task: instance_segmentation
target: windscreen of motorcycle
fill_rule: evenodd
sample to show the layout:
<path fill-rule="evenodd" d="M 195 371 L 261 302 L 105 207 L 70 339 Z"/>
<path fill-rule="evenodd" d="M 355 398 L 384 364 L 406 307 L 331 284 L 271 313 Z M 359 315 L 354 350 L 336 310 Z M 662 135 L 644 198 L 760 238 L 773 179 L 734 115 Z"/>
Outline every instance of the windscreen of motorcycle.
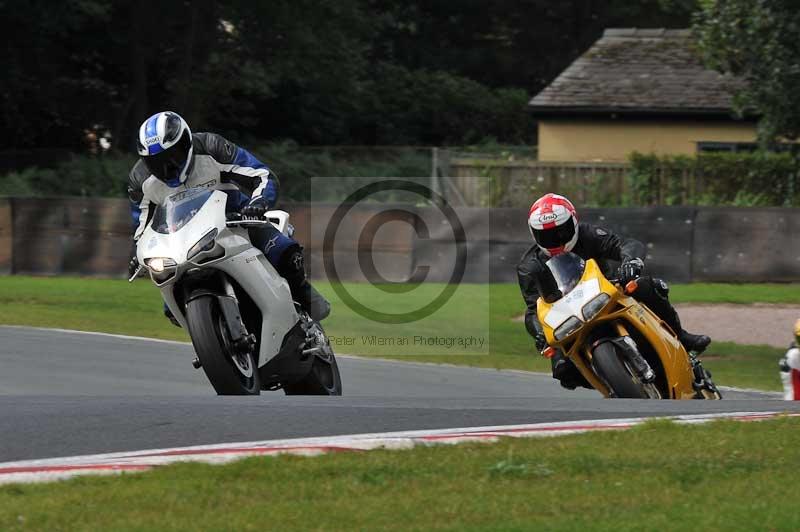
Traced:
<path fill-rule="evenodd" d="M 152 226 L 153 230 L 161 234 L 169 234 L 177 232 L 189 222 L 196 215 L 211 196 L 213 191 L 206 188 L 193 188 L 172 195 L 168 197 L 164 204 L 157 207 L 153 217 Z"/>
<path fill-rule="evenodd" d="M 552 273 L 557 285 L 563 296 L 567 295 L 575 288 L 582 278 L 585 268 L 585 261 L 578 256 L 572 253 L 566 253 L 550 258 L 546 264 Z"/>
<path fill-rule="evenodd" d="M 548 326 L 556 330 L 571 319 L 578 325 L 586 319 L 583 309 L 587 304 L 600 294 L 601 288 L 599 279 L 593 277 L 582 281 L 585 270 L 585 261 L 576 255 L 572 254 L 564 254 L 550 259 L 547 264 L 555 279 L 558 287 L 562 292 L 563 296 L 550 307 L 543 320 Z"/>

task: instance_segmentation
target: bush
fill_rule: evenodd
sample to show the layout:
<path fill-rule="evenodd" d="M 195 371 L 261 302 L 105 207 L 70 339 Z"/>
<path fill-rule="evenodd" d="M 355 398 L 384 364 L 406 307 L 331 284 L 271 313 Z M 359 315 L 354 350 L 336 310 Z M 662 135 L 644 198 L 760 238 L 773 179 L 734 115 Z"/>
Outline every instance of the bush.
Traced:
<path fill-rule="evenodd" d="M 392 147 L 382 148 L 322 147 L 301 147 L 291 141 L 252 147 L 254 154 L 275 172 L 281 183 L 281 201 L 339 200 L 342 192 L 352 192 L 354 178 L 367 177 L 391 177 L 408 178 L 429 176 L 431 171 L 431 150 L 427 148 L 414 148 Z M 128 174 L 136 160 L 135 156 L 118 156 L 102 157 L 76 156 L 52 169 L 32 167 L 0 176 L 0 195 L 24 197 L 39 196 L 70 196 L 125 197 Z M 326 196 L 321 196 L 318 190 L 311 194 L 311 177 L 333 177 L 324 190 Z"/>
<path fill-rule="evenodd" d="M 45 169 L 33 167 L 0 176 L 0 195 L 25 197 L 38 196 L 85 196 L 104 197 L 125 196 L 128 173 L 135 161 L 135 157 L 112 155 L 113 156 L 96 157 L 76 156 L 69 161 L 52 168 Z"/>
<path fill-rule="evenodd" d="M 386 63 L 380 63 L 374 67 L 373 78 L 368 87 L 368 96 L 363 106 L 364 114 L 359 137 L 374 139 L 375 144 L 397 144 L 458 145 L 479 143 L 490 136 L 506 143 L 527 144 L 535 134 L 535 125 L 526 112 L 530 96 L 525 90 L 509 88 L 493 89 L 467 78 L 441 71 L 413 70 Z"/>
<path fill-rule="evenodd" d="M 341 200 L 343 194 L 348 194 L 353 191 L 353 184 L 365 182 L 362 178 L 381 178 L 385 177 L 410 178 L 429 176 L 431 172 L 431 148 L 397 147 L 301 147 L 291 141 L 256 147 L 253 151 L 256 156 L 270 166 L 279 178 L 281 185 L 281 200 L 302 201 Z M 312 177 L 326 177 L 335 178 L 327 182 L 324 190 L 317 188 L 312 192 Z"/>
<path fill-rule="evenodd" d="M 634 152 L 630 157 L 630 169 L 628 174 L 629 196 L 625 202 L 634 205 L 707 205 L 762 206 L 800 206 L 800 174 L 797 159 L 790 153 L 755 152 L 751 153 L 702 153 L 694 157 L 684 156 L 661 156 Z"/>

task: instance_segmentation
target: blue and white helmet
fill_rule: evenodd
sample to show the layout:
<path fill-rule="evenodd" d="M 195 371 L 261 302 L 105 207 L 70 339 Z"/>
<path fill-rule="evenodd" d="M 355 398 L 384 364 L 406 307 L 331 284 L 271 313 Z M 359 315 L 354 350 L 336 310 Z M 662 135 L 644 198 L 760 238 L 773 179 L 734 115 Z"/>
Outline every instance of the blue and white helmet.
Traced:
<path fill-rule="evenodd" d="M 138 153 L 152 175 L 171 186 L 177 186 L 185 181 L 190 171 L 192 164 L 193 147 L 191 130 L 185 120 L 179 114 L 169 111 L 155 113 L 140 125 L 137 143 Z"/>

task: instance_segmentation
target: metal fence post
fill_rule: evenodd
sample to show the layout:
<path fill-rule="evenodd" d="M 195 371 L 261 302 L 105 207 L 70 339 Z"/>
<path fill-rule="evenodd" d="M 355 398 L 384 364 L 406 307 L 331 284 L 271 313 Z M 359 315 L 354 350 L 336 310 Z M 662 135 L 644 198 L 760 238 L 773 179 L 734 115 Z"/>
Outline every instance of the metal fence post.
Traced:
<path fill-rule="evenodd" d="M 439 176 L 439 147 L 434 147 L 431 149 L 432 153 L 431 183 L 430 185 L 432 193 L 431 202 L 435 204 L 439 204 L 442 193 Z"/>

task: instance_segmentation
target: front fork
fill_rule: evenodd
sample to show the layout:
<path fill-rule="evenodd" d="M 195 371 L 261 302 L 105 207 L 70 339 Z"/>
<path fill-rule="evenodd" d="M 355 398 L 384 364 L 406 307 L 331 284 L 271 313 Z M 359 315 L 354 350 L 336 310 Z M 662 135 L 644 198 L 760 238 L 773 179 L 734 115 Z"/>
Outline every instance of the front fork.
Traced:
<path fill-rule="evenodd" d="M 583 357 L 572 357 L 572 361 L 590 384 L 607 398 L 611 394 L 607 387 L 597 376 L 589 364 L 592 358 L 592 349 L 601 342 L 609 341 L 615 344 L 628 362 L 638 378 L 644 383 L 652 382 L 656 376 L 646 359 L 640 354 L 636 345 L 627 330 L 621 322 L 615 320 L 613 324 L 618 337 L 614 338 L 601 338 L 593 342 L 588 342 L 584 349 Z"/>
<path fill-rule="evenodd" d="M 248 332 L 242 318 L 238 300 L 233 286 L 226 275 L 222 275 L 222 284 L 225 295 L 218 297 L 222 313 L 226 323 L 234 347 L 239 353 L 246 354 L 252 351 L 257 342 L 256 336 Z"/>
<path fill-rule="evenodd" d="M 704 368 L 697 356 L 695 352 L 688 352 L 693 373 L 693 381 L 692 385 L 696 393 L 696 398 L 701 399 L 722 399 L 722 395 L 713 381 L 711 377 L 711 373 Z"/>
<path fill-rule="evenodd" d="M 646 383 L 652 382 L 656 376 L 646 359 L 641 355 L 636 344 L 623 324 L 616 320 L 614 324 L 619 337 L 611 340 L 620 350 L 641 382 Z"/>

